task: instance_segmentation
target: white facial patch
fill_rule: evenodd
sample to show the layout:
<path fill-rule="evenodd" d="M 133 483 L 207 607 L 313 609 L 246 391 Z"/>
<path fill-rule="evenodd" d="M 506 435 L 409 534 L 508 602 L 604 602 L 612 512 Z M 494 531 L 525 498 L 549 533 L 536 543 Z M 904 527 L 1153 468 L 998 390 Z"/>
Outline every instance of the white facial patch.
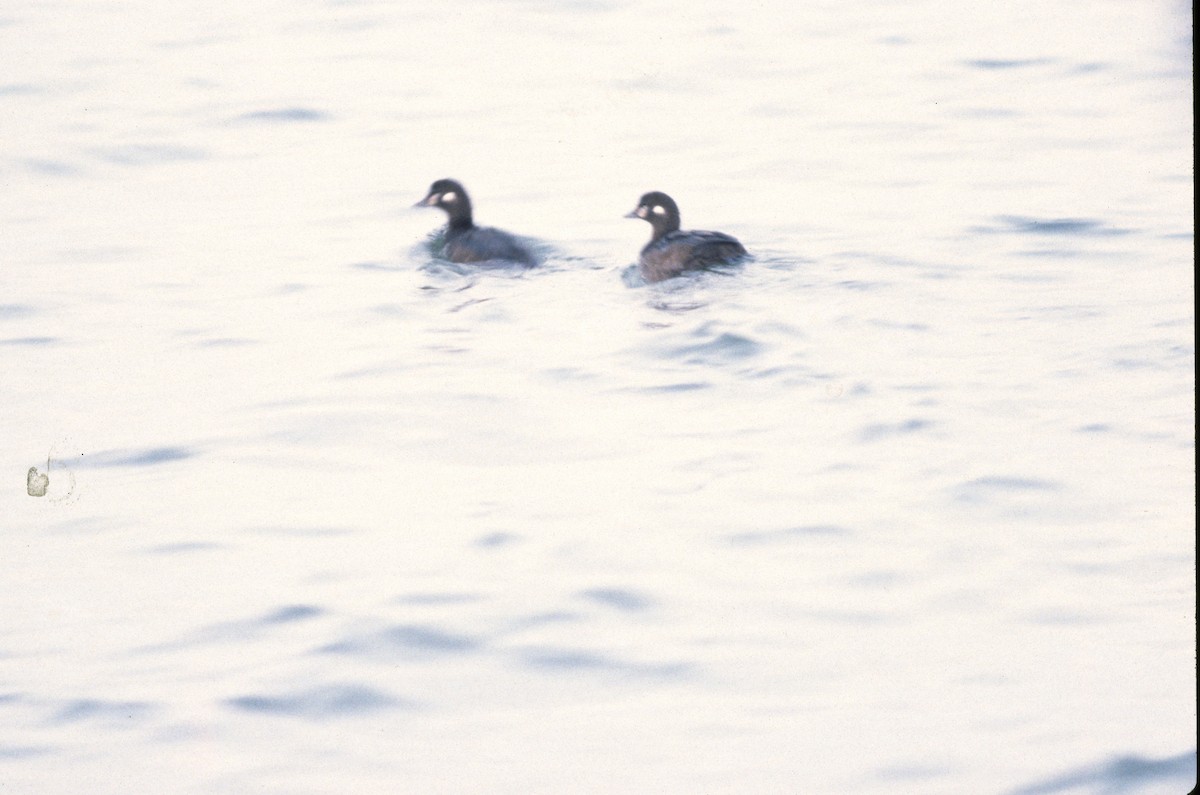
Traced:
<path fill-rule="evenodd" d="M 653 207 L 653 213 L 657 215 L 665 215 L 667 211 L 663 206 L 657 206 L 657 205 Z"/>
<path fill-rule="evenodd" d="M 636 211 L 636 215 L 641 218 L 646 218 L 648 213 L 647 209 L 644 205 L 638 207 Z"/>
<path fill-rule="evenodd" d="M 450 191 L 445 193 L 441 195 L 441 200 L 446 203 L 453 203 L 456 199 L 456 192 Z"/>

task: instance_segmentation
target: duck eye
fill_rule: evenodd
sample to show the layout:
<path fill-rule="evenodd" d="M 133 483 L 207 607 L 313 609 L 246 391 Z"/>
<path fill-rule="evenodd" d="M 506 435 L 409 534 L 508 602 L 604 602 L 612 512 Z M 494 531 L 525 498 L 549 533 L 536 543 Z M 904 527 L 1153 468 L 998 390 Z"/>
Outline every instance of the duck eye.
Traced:
<path fill-rule="evenodd" d="M 653 213 L 657 215 L 665 215 L 666 211 L 664 207 L 655 205 L 653 208 Z"/>
<path fill-rule="evenodd" d="M 445 193 L 441 197 L 441 201 L 445 203 L 453 203 L 456 199 L 456 194 L 453 190 Z"/>

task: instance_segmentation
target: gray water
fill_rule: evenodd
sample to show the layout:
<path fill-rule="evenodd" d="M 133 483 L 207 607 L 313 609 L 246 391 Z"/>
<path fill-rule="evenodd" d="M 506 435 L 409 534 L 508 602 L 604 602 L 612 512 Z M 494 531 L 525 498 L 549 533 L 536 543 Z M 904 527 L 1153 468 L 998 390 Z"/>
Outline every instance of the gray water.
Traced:
<path fill-rule="evenodd" d="M 688 793 L 1178 793 L 1196 782 L 1193 209 L 1190 6 L 1174 2 L 861 3 L 465 2 L 90 3 L 10 0 L 0 10 L 0 575 L 0 790 L 17 793 L 669 792 Z M 673 194 L 687 226 L 734 233 L 756 256 L 740 269 L 643 286 L 627 275 L 650 228 L 620 217 L 652 189 Z M 462 179 L 482 221 L 532 237 L 548 258 L 536 271 L 481 271 L 438 264 L 429 246 L 442 214 L 410 207 L 437 177 Z M 27 495 L 29 467 L 49 477 L 45 496 Z"/>

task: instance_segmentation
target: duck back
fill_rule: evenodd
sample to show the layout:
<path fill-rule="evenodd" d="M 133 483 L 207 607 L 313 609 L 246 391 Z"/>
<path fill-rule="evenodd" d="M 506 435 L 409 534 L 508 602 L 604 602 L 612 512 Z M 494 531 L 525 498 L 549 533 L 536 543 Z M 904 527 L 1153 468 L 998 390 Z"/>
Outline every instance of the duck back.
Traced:
<path fill-rule="evenodd" d="M 643 277 L 650 282 L 660 281 L 680 274 L 686 271 L 706 269 L 713 266 L 731 263 L 747 255 L 747 251 L 738 240 L 729 235 L 719 232 L 694 230 L 670 232 L 648 244 L 641 252 L 640 267 Z"/>

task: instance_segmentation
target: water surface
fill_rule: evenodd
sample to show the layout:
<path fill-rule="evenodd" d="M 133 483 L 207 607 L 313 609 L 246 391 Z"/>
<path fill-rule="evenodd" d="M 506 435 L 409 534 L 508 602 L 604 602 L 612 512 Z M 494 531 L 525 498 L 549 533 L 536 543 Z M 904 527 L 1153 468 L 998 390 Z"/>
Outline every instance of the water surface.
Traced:
<path fill-rule="evenodd" d="M 10 2 L 0 16 L 0 435 L 5 488 L 0 491 L 0 782 L 22 793 L 129 792 L 130 783 L 181 792 L 541 792 L 1178 793 L 1195 785 L 1193 175 L 1190 12 L 1182 3 L 1070 2 L 955 8 L 939 3 L 792 4 L 471 2 L 447 7 L 319 1 L 254 6 Z M 625 277 L 650 229 L 620 217 L 652 189 L 672 193 L 688 226 L 730 232 L 757 256 L 742 268 L 646 286 Z M 428 245 L 441 214 L 409 208 L 441 176 L 465 182 L 480 220 L 534 238 L 548 259 L 541 269 L 484 271 L 436 263 Z M 31 465 L 51 478 L 45 498 L 24 494 Z"/>

